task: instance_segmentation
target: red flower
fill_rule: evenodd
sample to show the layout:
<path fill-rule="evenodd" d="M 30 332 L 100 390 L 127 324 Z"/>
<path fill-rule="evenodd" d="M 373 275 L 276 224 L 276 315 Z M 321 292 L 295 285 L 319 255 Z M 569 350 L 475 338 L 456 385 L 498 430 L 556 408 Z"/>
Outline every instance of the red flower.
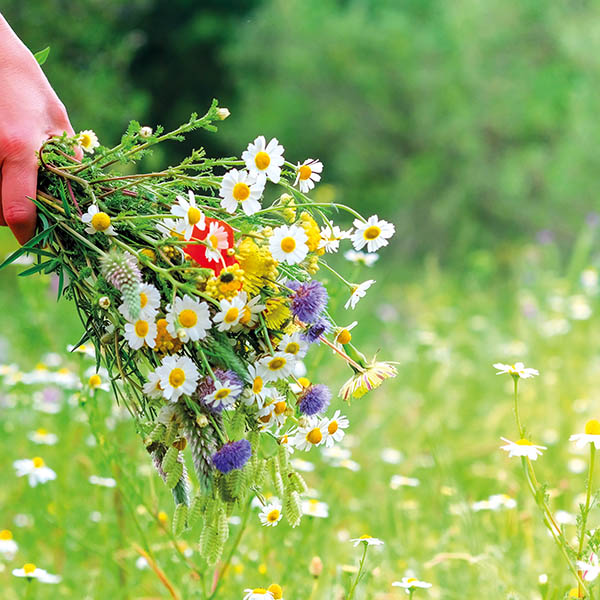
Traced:
<path fill-rule="evenodd" d="M 221 231 L 225 231 L 227 243 L 227 247 L 217 249 L 220 256 L 219 261 L 211 260 L 205 255 L 208 249 L 204 244 L 191 244 L 184 247 L 184 251 L 197 263 L 202 267 L 211 269 L 215 272 L 215 276 L 218 276 L 223 268 L 237 263 L 234 254 L 234 232 L 230 225 L 220 220 L 206 217 L 205 222 L 205 228 L 201 230 L 194 226 L 192 233 L 191 240 L 197 240 L 201 241 L 206 240 L 212 228 L 213 231 L 218 224 Z"/>

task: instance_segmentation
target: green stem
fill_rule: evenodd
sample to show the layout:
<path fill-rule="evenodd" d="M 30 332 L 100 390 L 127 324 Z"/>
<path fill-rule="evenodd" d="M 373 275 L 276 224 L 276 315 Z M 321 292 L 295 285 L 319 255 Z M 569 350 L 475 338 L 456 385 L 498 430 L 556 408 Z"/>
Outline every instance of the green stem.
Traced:
<path fill-rule="evenodd" d="M 582 558 L 585 540 L 587 519 L 590 508 L 591 493 L 596 451 L 594 443 L 590 443 L 590 457 L 588 475 L 587 479 L 585 507 L 582 515 L 582 519 L 577 557 L 578 562 Z M 580 594 L 582 590 L 578 584 L 578 593 Z"/>
<path fill-rule="evenodd" d="M 513 376 L 514 386 L 514 412 L 517 426 L 519 433 L 519 438 L 523 440 L 524 434 L 524 430 L 521 423 L 519 414 L 518 401 L 518 382 L 519 376 Z"/>
<path fill-rule="evenodd" d="M 320 261 L 319 262 L 320 266 L 324 267 L 332 273 L 351 289 L 355 289 L 355 286 L 349 282 L 334 269 L 327 264 L 327 263 L 322 260 Z"/>
<path fill-rule="evenodd" d="M 356 577 L 350 590 L 346 600 L 352 600 L 357 585 L 361 577 L 365 561 L 368 549 L 368 543 L 363 541 L 364 547 L 362 557 L 360 562 L 358 571 Z"/>

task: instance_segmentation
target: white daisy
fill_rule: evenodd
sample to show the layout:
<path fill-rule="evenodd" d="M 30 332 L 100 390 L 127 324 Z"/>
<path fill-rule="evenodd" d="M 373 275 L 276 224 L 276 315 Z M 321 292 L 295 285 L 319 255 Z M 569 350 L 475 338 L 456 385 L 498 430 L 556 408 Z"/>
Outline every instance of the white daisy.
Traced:
<path fill-rule="evenodd" d="M 266 504 L 259 514 L 259 518 L 263 526 L 276 526 L 282 518 L 282 506 L 279 502 Z"/>
<path fill-rule="evenodd" d="M 260 313 L 266 309 L 266 305 L 260 304 L 260 296 L 256 296 L 247 301 L 240 317 L 238 325 L 234 330 L 239 329 L 243 326 L 250 328 L 254 326 L 258 322 Z M 243 295 L 247 295 L 244 291 Z"/>
<path fill-rule="evenodd" d="M 29 579 L 36 579 L 42 583 L 55 584 L 59 583 L 61 580 L 61 576 L 50 574 L 43 569 L 37 568 L 33 563 L 27 563 L 22 568 L 13 570 L 12 574 L 17 577 L 21 577 Z"/>
<path fill-rule="evenodd" d="M 265 137 L 261 135 L 254 140 L 254 142 L 249 144 L 247 150 L 242 153 L 242 160 L 244 160 L 247 168 L 250 173 L 255 175 L 259 181 L 265 181 L 267 178 L 276 184 L 280 182 L 281 168 L 284 162 L 283 154 L 284 150 L 276 138 L 271 139 L 267 145 Z"/>
<path fill-rule="evenodd" d="M 496 363 L 492 366 L 498 370 L 497 374 L 509 374 L 514 377 L 517 377 L 525 379 L 533 377 L 539 375 L 539 371 L 535 369 L 531 368 L 526 368 L 522 362 L 518 362 L 513 365 L 511 365 L 500 363 Z"/>
<path fill-rule="evenodd" d="M 219 301 L 220 310 L 213 318 L 214 323 L 218 325 L 217 329 L 220 331 L 224 331 L 229 330 L 233 327 L 238 324 L 241 318 L 244 314 L 244 310 L 246 306 L 247 296 L 245 292 L 241 292 L 230 300 L 225 298 Z"/>
<path fill-rule="evenodd" d="M 365 534 L 358 538 L 350 539 L 350 542 L 353 542 L 353 546 L 355 547 L 362 543 L 366 544 L 368 546 L 375 545 L 373 546 L 384 545 L 383 541 L 379 539 L 366 534 Z"/>
<path fill-rule="evenodd" d="M 222 199 L 219 205 L 230 214 L 234 214 L 240 204 L 246 215 L 250 216 L 262 209 L 259 201 L 262 196 L 265 184 L 264 180 L 258 182 L 255 176 L 250 174 L 246 171 L 239 171 L 236 169 L 232 169 L 223 176 L 219 193 Z"/>
<path fill-rule="evenodd" d="M 301 507 L 302 514 L 318 518 L 327 518 L 329 515 L 329 507 L 327 503 L 320 501 L 316 499 L 303 499 Z"/>
<path fill-rule="evenodd" d="M 150 398 L 156 399 L 162 397 L 163 392 L 160 383 L 160 375 L 155 371 L 148 373 L 148 378 L 147 382 L 143 386 L 143 390 L 144 394 Z"/>
<path fill-rule="evenodd" d="M 315 183 L 320 181 L 323 168 L 322 162 L 316 159 L 309 158 L 301 164 L 299 162 L 296 167 L 296 177 L 294 185 L 298 185 L 301 192 L 306 194 L 315 187 Z"/>
<path fill-rule="evenodd" d="M 343 351 L 343 346 L 351 342 L 352 336 L 350 332 L 358 323 L 355 321 L 345 327 L 336 328 L 335 332 L 336 336 L 333 342 L 336 348 Z M 332 352 L 336 352 L 333 349 Z"/>
<path fill-rule="evenodd" d="M 344 253 L 344 257 L 349 261 L 355 264 L 361 264 L 369 267 L 373 266 L 375 262 L 379 259 L 379 254 L 373 253 L 357 252 L 353 250 L 350 250 Z"/>
<path fill-rule="evenodd" d="M 266 589 L 262 588 L 258 588 L 252 589 L 248 588 L 244 590 L 245 594 L 243 600 L 274 600 L 274 597 L 272 593 Z"/>
<path fill-rule="evenodd" d="M 214 392 L 205 397 L 204 401 L 215 408 L 223 407 L 226 408 L 232 405 L 243 389 L 238 385 L 230 383 L 228 380 L 222 382 L 214 381 L 215 388 Z"/>
<path fill-rule="evenodd" d="M 345 434 L 345 430 L 349 425 L 349 420 L 345 416 L 341 414 L 340 410 L 337 410 L 331 418 L 323 418 L 320 424 L 323 432 L 326 447 L 329 448 L 333 446 L 335 442 L 338 442 L 342 440 Z"/>
<path fill-rule="evenodd" d="M 355 250 L 360 250 L 366 245 L 369 253 L 375 252 L 382 247 L 388 245 L 388 239 L 392 237 L 395 231 L 394 225 L 386 221 L 378 219 L 377 215 L 373 215 L 365 222 L 358 219 L 354 219 L 354 225 L 356 229 L 352 236 L 352 242 Z"/>
<path fill-rule="evenodd" d="M 359 300 L 365 296 L 367 290 L 377 281 L 373 280 L 368 280 L 360 284 L 354 285 L 350 297 L 344 306 L 345 309 L 348 309 L 348 307 L 355 308 Z"/>
<path fill-rule="evenodd" d="M 77 142 L 84 152 L 92 154 L 94 153 L 95 148 L 99 147 L 99 141 L 97 136 L 93 130 L 82 130 L 77 136 Z"/>
<path fill-rule="evenodd" d="M 343 239 L 348 239 L 351 235 L 351 231 L 342 231 L 337 225 L 329 226 L 329 225 L 321 229 L 321 238 L 318 248 L 324 248 L 326 252 L 331 253 L 337 252 L 339 249 L 340 241 Z"/>
<path fill-rule="evenodd" d="M 116 488 L 117 484 L 116 480 L 112 478 L 102 477 L 94 475 L 91 475 L 88 480 L 90 484 L 108 488 Z"/>
<path fill-rule="evenodd" d="M 55 445 L 58 441 L 58 437 L 56 434 L 50 433 L 44 428 L 38 428 L 37 430 L 29 433 L 28 435 L 28 439 L 33 442 L 40 445 Z"/>
<path fill-rule="evenodd" d="M 156 371 L 160 379 L 160 384 L 164 398 L 173 402 L 177 401 L 180 396 L 192 394 L 196 388 L 199 374 L 197 368 L 191 359 L 186 356 L 166 356 L 163 360 L 160 367 Z"/>
<path fill-rule="evenodd" d="M 111 389 L 108 379 L 109 377 L 108 371 L 102 367 L 97 371 L 95 367 L 90 367 L 84 374 L 87 379 L 87 384 L 90 390 L 94 392 L 100 390 L 107 392 Z"/>
<path fill-rule="evenodd" d="M 13 465 L 16 471 L 17 477 L 27 476 L 30 487 L 36 487 L 38 483 L 42 484 L 48 481 L 56 479 L 56 474 L 53 470 L 46 466 L 44 460 L 38 456 L 32 459 L 23 459 L 14 461 Z"/>
<path fill-rule="evenodd" d="M 138 318 L 150 321 L 153 320 L 160 308 L 161 298 L 159 291 L 154 285 L 147 283 L 142 283 L 139 288 L 140 302 L 141 309 Z M 131 321 L 135 320 L 131 316 L 126 302 L 124 301 L 118 308 L 118 310 L 126 320 Z"/>
<path fill-rule="evenodd" d="M 308 451 L 314 446 L 319 446 L 324 443 L 325 439 L 324 429 L 321 423 L 317 422 L 315 418 L 309 418 L 304 426 L 299 427 L 294 437 L 293 446 L 300 451 Z"/>
<path fill-rule="evenodd" d="M 204 338 L 211 325 L 209 310 L 208 306 L 206 302 L 199 302 L 195 300 L 190 296 L 186 294 L 183 298 L 177 297 L 172 305 L 168 305 L 166 314 L 167 326 L 167 331 L 174 337 L 178 337 L 178 332 L 182 329 L 193 342 Z"/>
<path fill-rule="evenodd" d="M 251 406 L 255 401 L 259 409 L 262 409 L 266 400 L 271 397 L 275 391 L 271 388 L 266 387 L 259 368 L 253 364 L 248 367 L 248 380 L 251 384 L 250 388 L 248 388 L 245 394 L 244 403 Z"/>
<path fill-rule="evenodd" d="M 210 262 L 220 262 L 222 259 L 221 251 L 227 249 L 229 245 L 227 233 L 224 227 L 220 223 L 211 222 L 205 240 L 204 240 L 207 245 L 205 253 L 206 259 Z"/>
<path fill-rule="evenodd" d="M 263 430 L 274 426 L 278 428 L 284 425 L 287 418 L 286 412 L 287 408 L 287 404 L 284 398 L 280 396 L 278 396 L 258 410 L 257 417 L 262 426 Z"/>
<path fill-rule="evenodd" d="M 111 223 L 111 218 L 107 213 L 103 212 L 94 204 L 91 204 L 88 209 L 81 217 L 82 222 L 89 225 L 85 229 L 85 233 L 92 234 L 99 232 L 101 232 L 111 236 L 116 236 L 117 233 Z"/>
<path fill-rule="evenodd" d="M 269 241 L 269 247 L 271 254 L 275 260 L 289 264 L 296 264 L 302 261 L 306 256 L 309 250 L 307 244 L 308 238 L 306 232 L 302 228 L 295 225 L 288 226 L 284 225 L 275 229 Z"/>
<path fill-rule="evenodd" d="M 129 322 L 125 324 L 124 331 L 124 337 L 132 349 L 140 349 L 145 343 L 152 349 L 155 345 L 155 341 L 157 334 L 157 327 L 155 322 L 142 319 L 139 319 L 132 323 Z"/>
<path fill-rule="evenodd" d="M 95 347 L 91 344 L 82 344 L 76 347 L 73 345 L 67 345 L 67 351 L 70 352 L 77 353 L 81 353 L 91 358 L 95 358 Z"/>
<path fill-rule="evenodd" d="M 587 422 L 583 433 L 574 434 L 570 436 L 569 441 L 573 441 L 576 442 L 576 446 L 580 448 L 584 446 L 588 443 L 593 443 L 596 449 L 600 449 L 600 423 L 597 419 L 592 419 Z"/>
<path fill-rule="evenodd" d="M 176 196 L 177 203 L 172 206 L 170 211 L 174 216 L 178 217 L 174 223 L 174 230 L 183 235 L 187 241 L 191 238 L 194 227 L 196 227 L 200 230 L 205 230 L 205 216 L 197 206 L 195 196 L 193 192 L 189 190 L 187 199 L 183 196 Z"/>
<path fill-rule="evenodd" d="M 9 530 L 0 530 L 0 554 L 5 560 L 12 561 L 18 550 L 18 544 L 14 541 L 12 532 Z"/>
<path fill-rule="evenodd" d="M 600 568 L 598 556 L 592 551 L 589 562 L 581 561 L 581 560 L 576 562 L 578 570 L 582 571 L 583 575 L 583 579 L 586 581 L 594 581 L 600 574 Z"/>
<path fill-rule="evenodd" d="M 548 449 L 546 447 L 532 444 L 533 443 L 526 439 L 521 439 L 516 442 L 513 442 L 503 437 L 500 438 L 507 444 L 500 448 L 507 451 L 509 457 L 521 457 L 525 456 L 531 460 L 537 460 L 537 457 L 543 454 L 542 450 Z"/>
<path fill-rule="evenodd" d="M 306 354 L 308 350 L 308 343 L 302 339 L 299 332 L 296 332 L 292 334 L 285 334 L 282 338 L 277 348 L 281 352 L 289 354 L 297 358 L 303 358 Z"/>
<path fill-rule="evenodd" d="M 272 356 L 268 356 L 264 357 L 258 361 L 258 371 L 264 381 L 274 381 L 288 378 L 293 371 L 294 365 L 294 358 L 292 355 L 281 352 L 277 352 Z"/>
<path fill-rule="evenodd" d="M 413 590 L 417 588 L 431 588 L 432 584 L 427 582 L 421 581 L 413 577 L 403 577 L 401 582 L 396 581 L 391 584 L 395 587 L 400 587 L 405 589 L 407 594 L 411 594 L 410 590 Z"/>

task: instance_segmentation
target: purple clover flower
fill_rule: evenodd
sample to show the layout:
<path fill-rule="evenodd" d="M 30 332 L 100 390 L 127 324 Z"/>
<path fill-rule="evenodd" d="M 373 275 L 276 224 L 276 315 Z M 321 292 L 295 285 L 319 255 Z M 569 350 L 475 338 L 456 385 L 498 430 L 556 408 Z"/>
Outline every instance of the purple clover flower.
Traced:
<path fill-rule="evenodd" d="M 327 289 L 318 281 L 313 280 L 306 282 L 288 281 L 285 285 L 296 292 L 292 297 L 291 308 L 292 314 L 304 323 L 312 323 L 316 321 L 327 305 L 328 299 Z"/>
<path fill-rule="evenodd" d="M 309 416 L 318 414 L 324 411 L 329 405 L 332 395 L 328 387 L 323 384 L 316 384 L 308 387 L 301 395 L 299 399 L 299 410 L 304 414 Z"/>
<path fill-rule="evenodd" d="M 226 443 L 213 455 L 212 462 L 216 469 L 223 473 L 227 473 L 235 469 L 241 469 L 247 462 L 250 458 L 252 454 L 251 446 L 248 440 L 242 438 L 242 440 Z"/>

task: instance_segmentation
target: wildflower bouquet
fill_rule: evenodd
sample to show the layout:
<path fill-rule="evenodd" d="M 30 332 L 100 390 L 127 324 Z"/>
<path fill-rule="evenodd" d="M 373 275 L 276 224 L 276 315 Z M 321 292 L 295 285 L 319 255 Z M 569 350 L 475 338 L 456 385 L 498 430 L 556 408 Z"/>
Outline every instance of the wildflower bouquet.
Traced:
<path fill-rule="evenodd" d="M 156 469 L 173 494 L 176 506 L 172 524 L 176 535 L 202 517 L 200 550 L 210 564 L 218 561 L 228 534 L 228 515 L 255 494 L 264 505 L 261 521 L 274 525 L 284 516 L 293 527 L 301 521 L 301 494 L 307 487 L 288 459 L 291 452 L 334 443 L 342 439 L 349 420 L 338 411 L 325 417 L 332 395 L 326 385 L 308 381 L 297 368 L 313 344 L 327 344 L 354 372 L 339 394 L 345 400 L 360 397 L 397 372 L 390 363 L 369 361 L 352 345 L 350 328 L 337 327 L 327 310 L 328 291 L 314 276 L 322 268 L 340 279 L 351 291 L 346 307 L 353 308 L 374 280 L 357 285 L 348 282 L 323 259 L 348 238 L 356 251 L 377 252 L 394 233 L 394 226 L 372 215 L 368 220 L 342 204 L 313 202 L 307 195 L 321 178 L 323 163 L 311 158 L 295 165 L 286 161 L 279 141 L 258 136 L 238 158 L 211 159 L 198 149 L 178 165 L 158 172 L 133 173 L 135 163 L 156 145 L 199 128 L 215 131 L 214 123 L 229 114 L 215 102 L 205 116 L 192 115 L 189 121 L 169 134 L 132 122 L 117 147 L 103 148 L 92 130 L 47 141 L 41 150 L 37 204 L 40 226 L 36 236 L 4 262 L 8 264 L 25 252 L 35 254 L 38 262 L 21 274 L 56 273 L 59 293 L 73 300 L 86 330 L 81 342 L 94 344 L 98 363 L 107 367 L 116 400 L 128 409 Z M 330 213 L 341 210 L 352 214 L 354 228 L 345 232 L 331 222 Z M 266 475 L 282 502 L 266 505 L 262 493 Z M 197 484 L 192 494 L 183 458 L 188 446 Z M 82 147 L 86 156 L 80 164 L 72 155 L 75 144 Z M 276 185 L 283 192 L 268 205 L 264 198 L 272 196 Z"/>

